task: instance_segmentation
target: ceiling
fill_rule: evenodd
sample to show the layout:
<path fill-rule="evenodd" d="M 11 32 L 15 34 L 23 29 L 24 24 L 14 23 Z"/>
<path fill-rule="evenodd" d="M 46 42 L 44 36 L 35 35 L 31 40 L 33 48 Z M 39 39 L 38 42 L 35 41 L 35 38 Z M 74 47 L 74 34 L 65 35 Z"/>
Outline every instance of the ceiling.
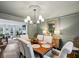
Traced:
<path fill-rule="evenodd" d="M 79 12 L 79 2 L 77 1 L 71 2 L 73 1 L 62 1 L 64 2 L 60 1 L 0 1 L 0 13 L 2 13 L 15 16 L 21 18 L 22 22 L 26 17 L 27 15 L 28 17 L 28 15 L 32 17 L 33 17 L 33 13 L 32 9 L 29 9 L 29 6 L 32 5 L 39 5 L 40 7 L 40 11 L 38 13 L 42 15 L 45 19 L 57 17 L 70 14 L 74 13 Z"/>

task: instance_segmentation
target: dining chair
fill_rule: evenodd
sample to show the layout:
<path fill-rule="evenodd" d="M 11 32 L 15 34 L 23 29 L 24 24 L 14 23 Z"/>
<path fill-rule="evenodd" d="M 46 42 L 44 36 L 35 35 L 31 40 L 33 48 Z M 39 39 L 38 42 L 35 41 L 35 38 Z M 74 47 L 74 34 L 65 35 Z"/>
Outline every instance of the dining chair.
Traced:
<path fill-rule="evenodd" d="M 43 40 L 44 35 L 43 37 L 43 35 L 38 35 L 37 38 L 39 40 Z"/>
<path fill-rule="evenodd" d="M 48 43 L 52 43 L 52 36 L 46 36 L 45 34 L 44 39 L 44 41 Z"/>
<path fill-rule="evenodd" d="M 25 57 L 24 53 L 24 49 L 23 44 L 18 38 L 18 44 L 20 53 L 20 57 Z"/>
<path fill-rule="evenodd" d="M 58 53 L 58 56 L 53 54 L 50 50 L 47 54 L 46 55 L 45 53 L 44 58 L 52 58 L 50 57 L 57 58 L 66 58 L 68 53 L 69 55 L 72 51 L 73 47 L 73 43 L 69 41 L 69 42 L 66 43 L 61 50 L 61 51 L 54 49 L 52 49 Z"/>
<path fill-rule="evenodd" d="M 28 34 L 24 35 L 20 35 L 21 39 L 30 40 L 28 36 Z"/>
<path fill-rule="evenodd" d="M 28 58 L 35 58 L 32 46 L 30 42 L 27 44 L 23 42 L 24 52 L 25 57 Z"/>

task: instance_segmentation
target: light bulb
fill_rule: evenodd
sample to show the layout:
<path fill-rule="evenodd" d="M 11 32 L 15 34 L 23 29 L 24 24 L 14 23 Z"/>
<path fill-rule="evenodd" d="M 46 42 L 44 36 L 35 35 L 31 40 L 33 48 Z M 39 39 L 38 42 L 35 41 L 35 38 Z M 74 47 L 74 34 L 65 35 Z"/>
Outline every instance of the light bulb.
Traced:
<path fill-rule="evenodd" d="M 41 21 L 44 22 L 44 19 L 42 17 Z"/>
<path fill-rule="evenodd" d="M 46 34 L 47 31 L 45 30 L 43 30 L 43 34 Z"/>
<path fill-rule="evenodd" d="M 41 14 L 39 17 L 39 20 L 43 19 L 42 18 Z"/>
<path fill-rule="evenodd" d="M 30 20 L 30 24 L 33 24 L 32 20 L 31 22 Z"/>
<path fill-rule="evenodd" d="M 38 23 L 40 23 L 39 19 L 37 22 Z"/>
<path fill-rule="evenodd" d="M 44 19 L 40 14 L 39 19 L 41 22 L 44 22 Z"/>
<path fill-rule="evenodd" d="M 56 30 L 55 29 L 54 34 L 60 34 L 60 30 Z"/>
<path fill-rule="evenodd" d="M 28 15 L 26 19 L 29 21 L 31 20 L 31 17 L 29 16 Z"/>
<path fill-rule="evenodd" d="M 26 19 L 23 21 L 26 23 L 29 21 Z"/>

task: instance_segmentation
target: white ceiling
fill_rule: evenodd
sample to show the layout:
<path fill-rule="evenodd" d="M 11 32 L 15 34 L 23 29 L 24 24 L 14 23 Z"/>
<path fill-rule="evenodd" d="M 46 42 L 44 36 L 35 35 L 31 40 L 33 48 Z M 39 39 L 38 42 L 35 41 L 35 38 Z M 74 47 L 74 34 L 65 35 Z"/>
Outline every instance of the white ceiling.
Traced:
<path fill-rule="evenodd" d="M 19 17 L 21 17 L 23 21 L 24 18 L 27 18 L 25 17 L 29 15 L 33 17 L 33 11 L 29 9 L 29 6 L 32 5 L 39 5 L 40 7 L 41 8 L 39 13 L 46 19 L 56 17 L 65 15 L 74 13 L 79 12 L 79 3 L 77 0 L 76 2 L 74 1 L 75 2 L 69 1 L 64 2 L 66 1 L 63 2 L 59 1 L 60 2 L 56 1 L 5 1 L 1 2 L 0 0 L 0 13 L 3 13 L 16 16 Z"/>

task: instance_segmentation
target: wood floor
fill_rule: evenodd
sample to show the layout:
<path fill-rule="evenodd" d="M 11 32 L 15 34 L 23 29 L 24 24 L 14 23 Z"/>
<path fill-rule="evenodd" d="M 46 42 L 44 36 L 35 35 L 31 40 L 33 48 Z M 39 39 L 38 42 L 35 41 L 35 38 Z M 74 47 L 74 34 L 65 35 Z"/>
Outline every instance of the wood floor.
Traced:
<path fill-rule="evenodd" d="M 19 48 L 18 44 L 16 40 L 9 40 L 8 44 L 3 52 L 2 57 L 3 58 L 19 58 L 19 53 L 20 55 Z"/>

